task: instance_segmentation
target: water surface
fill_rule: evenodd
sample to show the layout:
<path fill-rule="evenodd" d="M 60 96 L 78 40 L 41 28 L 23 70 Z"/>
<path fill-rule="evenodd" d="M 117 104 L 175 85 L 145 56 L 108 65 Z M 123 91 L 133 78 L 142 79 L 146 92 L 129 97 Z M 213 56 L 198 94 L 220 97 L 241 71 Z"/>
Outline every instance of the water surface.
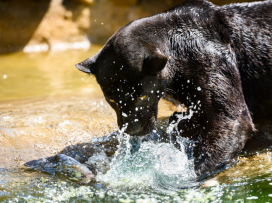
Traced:
<path fill-rule="evenodd" d="M 190 168 L 190 160 L 182 150 L 178 150 L 171 145 L 166 143 L 145 142 L 137 153 L 122 153 L 127 148 L 122 148 L 120 152 L 122 159 L 117 159 L 108 173 L 99 175 L 98 181 L 82 186 L 75 175 L 60 172 L 50 173 L 30 170 L 22 166 L 25 162 L 54 155 L 68 146 L 90 142 L 96 137 L 100 137 L 117 130 L 115 113 L 104 100 L 103 95 L 94 78 L 77 70 L 73 65 L 97 52 L 102 47 L 94 46 L 87 52 L 74 51 L 54 53 L 32 54 L 18 53 L 0 56 L 1 65 L 0 72 L 0 201 L 7 202 L 115 202 L 272 202 L 272 156 L 270 148 L 257 150 L 251 153 L 247 152 L 242 154 L 238 161 L 206 183 L 201 182 L 194 187 L 187 180 L 194 178 L 190 171 L 184 172 L 183 167 Z M 164 100 L 159 103 L 159 118 L 162 119 L 170 115 L 177 108 Z M 163 191 L 161 185 L 166 186 Z M 191 187 L 186 189 L 186 185 Z"/>

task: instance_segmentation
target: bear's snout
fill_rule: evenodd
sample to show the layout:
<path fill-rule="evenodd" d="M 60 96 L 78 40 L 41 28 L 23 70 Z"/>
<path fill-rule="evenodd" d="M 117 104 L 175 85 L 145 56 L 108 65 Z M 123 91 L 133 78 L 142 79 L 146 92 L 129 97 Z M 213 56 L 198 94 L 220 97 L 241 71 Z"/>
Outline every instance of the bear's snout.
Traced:
<path fill-rule="evenodd" d="M 131 123 L 126 123 L 121 126 L 126 128 L 124 132 L 131 135 L 139 135 L 139 134 L 141 135 L 142 128 L 142 124 L 139 122 L 129 122 Z"/>
<path fill-rule="evenodd" d="M 120 130 L 124 128 L 125 128 L 124 132 L 131 135 L 142 136 L 147 134 L 151 132 L 155 126 L 156 120 L 157 119 L 153 116 L 145 117 L 139 117 L 129 118 L 121 116 L 118 119 L 118 125 Z"/>

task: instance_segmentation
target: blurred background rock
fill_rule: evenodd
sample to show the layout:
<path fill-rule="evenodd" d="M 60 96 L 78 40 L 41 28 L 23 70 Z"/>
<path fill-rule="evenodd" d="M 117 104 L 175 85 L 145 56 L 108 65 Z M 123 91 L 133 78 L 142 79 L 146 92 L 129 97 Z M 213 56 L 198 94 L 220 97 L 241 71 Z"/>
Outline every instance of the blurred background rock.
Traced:
<path fill-rule="evenodd" d="M 0 54 L 20 51 L 29 52 L 52 51 L 71 49 L 89 49 L 91 43 L 98 44 L 103 44 L 118 29 L 133 20 L 144 17 L 156 14 L 176 5 L 184 1 L 182 0 L 38 0 L 0 0 Z M 243 2 L 243 0 L 212 0 L 213 4 L 220 5 L 237 2 Z"/>

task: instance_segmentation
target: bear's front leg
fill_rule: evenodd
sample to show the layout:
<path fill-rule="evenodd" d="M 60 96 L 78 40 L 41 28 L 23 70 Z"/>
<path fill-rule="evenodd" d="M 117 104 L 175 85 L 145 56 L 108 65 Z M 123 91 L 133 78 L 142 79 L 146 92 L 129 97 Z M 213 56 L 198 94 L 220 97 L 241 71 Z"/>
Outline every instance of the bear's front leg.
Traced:
<path fill-rule="evenodd" d="M 226 164 L 240 153 L 249 137 L 250 137 L 254 128 L 252 121 L 245 102 L 240 103 L 239 100 L 235 103 L 230 102 L 224 103 L 222 98 L 219 100 L 213 100 L 210 106 L 208 102 L 202 102 L 202 108 L 196 107 L 199 105 L 194 105 L 188 108 L 188 112 L 184 113 L 174 113 L 170 118 L 170 126 L 176 124 L 176 128 L 174 128 L 174 137 L 177 136 L 187 137 L 195 142 L 194 153 L 196 174 L 203 177 L 208 173 L 220 168 Z M 220 105 L 215 103 L 220 102 Z"/>
<path fill-rule="evenodd" d="M 203 63 L 195 63 L 194 66 L 183 66 L 183 71 L 176 80 L 177 82 L 173 84 L 172 88 L 177 94 L 176 99 L 185 104 L 187 108 L 187 112 L 183 113 L 175 113 L 170 118 L 170 126 L 175 124 L 174 133 L 177 136 L 187 137 L 195 142 L 194 155 L 195 161 L 195 170 L 197 175 L 201 176 L 220 168 L 234 158 L 240 153 L 249 137 L 255 129 L 247 106 L 244 98 L 238 69 L 234 66 L 221 65 L 216 68 L 209 68 L 213 65 L 208 66 Z"/>

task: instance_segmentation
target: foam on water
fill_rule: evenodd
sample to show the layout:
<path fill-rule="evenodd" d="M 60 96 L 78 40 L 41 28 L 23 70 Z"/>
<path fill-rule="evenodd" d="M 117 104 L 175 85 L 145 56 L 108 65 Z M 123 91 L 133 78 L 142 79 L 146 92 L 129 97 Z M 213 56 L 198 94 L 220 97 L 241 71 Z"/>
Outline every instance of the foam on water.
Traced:
<path fill-rule="evenodd" d="M 180 149 L 177 149 L 172 143 L 157 143 L 155 140 L 143 141 L 143 138 L 136 138 L 125 134 L 121 134 L 119 139 L 120 143 L 119 147 L 110 165 L 110 169 L 105 174 L 99 173 L 96 180 L 106 183 L 108 187 L 114 190 L 125 191 L 136 191 L 157 190 L 162 191 L 169 190 L 173 191 L 181 188 L 193 186 L 197 184 L 196 179 L 196 175 L 194 171 L 194 166 L 193 159 L 188 159 L 185 149 L 184 144 L 180 142 Z"/>

